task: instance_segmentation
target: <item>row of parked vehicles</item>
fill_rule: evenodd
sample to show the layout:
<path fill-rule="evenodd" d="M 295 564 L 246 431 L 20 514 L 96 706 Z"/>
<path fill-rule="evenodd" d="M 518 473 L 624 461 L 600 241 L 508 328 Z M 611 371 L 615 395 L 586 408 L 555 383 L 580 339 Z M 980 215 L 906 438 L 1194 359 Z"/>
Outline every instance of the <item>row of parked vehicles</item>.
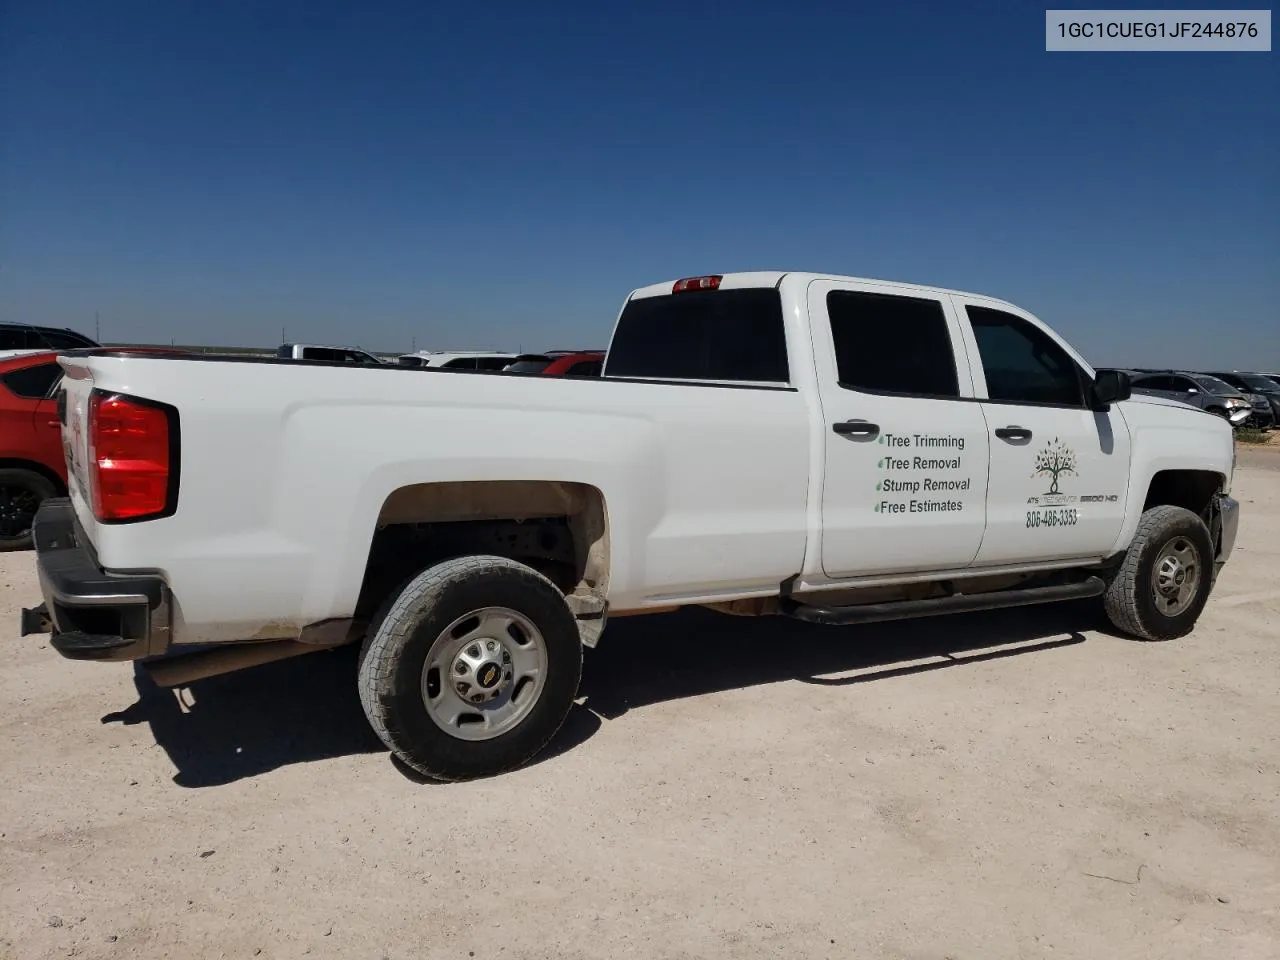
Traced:
<path fill-rule="evenodd" d="M 1280 422 L 1280 374 L 1248 372 L 1194 372 L 1178 370 L 1131 369 L 1123 371 L 1130 376 L 1133 392 L 1178 400 L 1222 417 L 1235 427 L 1268 430 Z"/>
<path fill-rule="evenodd" d="M 276 350 L 277 358 L 333 363 L 378 364 L 389 363 L 404 367 L 538 374 L 548 376 L 597 377 L 601 374 L 605 354 L 603 350 L 551 350 L 540 353 L 516 353 L 497 351 L 417 351 L 401 355 L 390 361 L 357 347 L 341 347 L 313 344 L 285 343 Z"/>
<path fill-rule="evenodd" d="M 511 372 L 549 376 L 598 377 L 602 371 L 605 354 L 604 350 L 552 350 L 541 353 L 528 353 L 512 354 L 493 351 L 475 352 L 441 352 L 423 351 L 399 356 L 395 362 L 400 366 Z"/>

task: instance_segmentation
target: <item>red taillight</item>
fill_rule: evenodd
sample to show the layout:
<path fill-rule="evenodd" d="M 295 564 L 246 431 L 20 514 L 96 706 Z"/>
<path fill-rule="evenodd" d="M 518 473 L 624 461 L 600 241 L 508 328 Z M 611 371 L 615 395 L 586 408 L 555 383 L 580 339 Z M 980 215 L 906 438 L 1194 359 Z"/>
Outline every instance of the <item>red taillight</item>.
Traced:
<path fill-rule="evenodd" d="M 672 294 L 677 293 L 698 290 L 714 290 L 718 288 L 722 279 L 721 274 L 681 279 L 675 282 L 672 289 Z"/>
<path fill-rule="evenodd" d="M 170 413 L 164 408 L 117 396 L 94 393 L 90 398 L 89 431 L 90 485 L 94 515 L 101 521 L 136 520 L 171 512 L 170 493 L 171 456 Z"/>

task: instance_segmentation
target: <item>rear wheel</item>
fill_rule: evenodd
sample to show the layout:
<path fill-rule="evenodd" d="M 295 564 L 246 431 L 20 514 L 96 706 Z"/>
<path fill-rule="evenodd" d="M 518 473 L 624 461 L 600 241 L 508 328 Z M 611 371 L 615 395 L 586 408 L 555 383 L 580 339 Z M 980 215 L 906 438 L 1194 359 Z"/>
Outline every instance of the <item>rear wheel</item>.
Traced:
<path fill-rule="evenodd" d="M 1117 628 L 1148 641 L 1173 639 L 1191 632 L 1207 600 L 1213 581 L 1213 548 L 1209 530 L 1199 516 L 1181 507 L 1161 505 L 1148 509 L 1141 517 L 1137 531 L 1120 567 L 1113 576 L 1104 595 L 1104 605 L 1109 618 Z"/>
<path fill-rule="evenodd" d="M 430 568 L 409 582 L 375 622 L 361 652 L 359 692 L 366 715 L 381 739 L 401 760 L 422 774 L 436 779 L 457 780 L 502 772 L 527 762 L 553 737 L 570 709 L 581 675 L 582 650 L 576 622 L 560 591 L 546 578 L 525 565 L 500 557 L 478 556 L 451 560 Z"/>
<path fill-rule="evenodd" d="M 29 548 L 32 544 L 32 527 L 35 515 L 40 505 L 44 500 L 56 495 L 56 489 L 53 483 L 42 475 L 33 471 L 19 468 L 0 468 L 0 551 L 11 551 Z"/>

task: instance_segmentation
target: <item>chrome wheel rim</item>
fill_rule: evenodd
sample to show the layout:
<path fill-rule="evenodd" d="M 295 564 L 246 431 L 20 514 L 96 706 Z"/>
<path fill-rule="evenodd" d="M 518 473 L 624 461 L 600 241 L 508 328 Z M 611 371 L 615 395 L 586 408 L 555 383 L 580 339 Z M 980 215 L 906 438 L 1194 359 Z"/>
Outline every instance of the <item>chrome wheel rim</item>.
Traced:
<path fill-rule="evenodd" d="M 502 735 L 524 720 L 541 696 L 547 672 L 547 651 L 544 637 L 528 618 L 509 608 L 489 607 L 475 610 L 456 619 L 438 635 L 428 651 L 421 678 L 421 693 L 428 715 L 441 729 L 460 740 L 481 741 Z"/>
<path fill-rule="evenodd" d="M 1185 537 L 1174 537 L 1160 552 L 1153 567 L 1152 580 L 1153 593 L 1156 609 L 1166 616 L 1173 617 L 1182 613 L 1190 607 L 1196 595 L 1201 575 L 1202 566 L 1198 552 L 1190 540 Z"/>

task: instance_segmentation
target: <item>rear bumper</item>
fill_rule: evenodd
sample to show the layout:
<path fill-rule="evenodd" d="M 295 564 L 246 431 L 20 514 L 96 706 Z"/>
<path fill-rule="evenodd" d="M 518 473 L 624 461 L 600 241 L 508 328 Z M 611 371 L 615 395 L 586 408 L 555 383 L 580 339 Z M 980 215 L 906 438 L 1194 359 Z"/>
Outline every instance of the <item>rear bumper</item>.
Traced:
<path fill-rule="evenodd" d="M 41 626 L 48 627 L 54 649 L 69 659 L 118 661 L 139 659 L 163 653 L 168 645 L 171 603 L 168 587 L 159 576 L 146 574 L 116 574 L 103 571 L 75 516 L 70 499 L 58 498 L 44 501 L 36 516 L 33 529 L 40 586 L 44 600 L 43 609 L 22 611 L 22 633 L 38 632 Z"/>

